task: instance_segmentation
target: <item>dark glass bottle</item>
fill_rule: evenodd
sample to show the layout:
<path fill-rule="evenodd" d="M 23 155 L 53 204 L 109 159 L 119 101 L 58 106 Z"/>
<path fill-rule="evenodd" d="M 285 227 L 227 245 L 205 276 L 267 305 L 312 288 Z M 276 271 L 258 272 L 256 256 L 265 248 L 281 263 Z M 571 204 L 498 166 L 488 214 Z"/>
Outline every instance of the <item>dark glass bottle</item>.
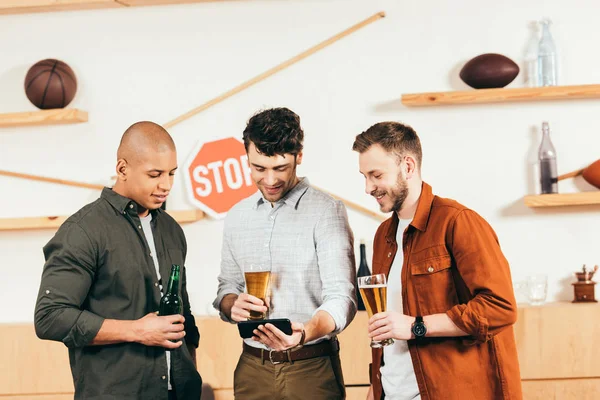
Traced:
<path fill-rule="evenodd" d="M 541 194 L 558 193 L 558 178 L 557 169 L 556 152 L 554 147 L 550 138 L 550 131 L 548 122 L 543 122 L 542 125 L 543 137 L 539 149 L 538 157 L 540 165 L 540 174 Z"/>
<path fill-rule="evenodd" d="M 366 276 L 371 275 L 368 265 L 366 257 L 366 247 L 364 241 L 365 240 L 361 240 L 360 245 L 360 261 L 359 268 L 357 273 L 357 277 Z M 365 310 L 365 306 L 362 297 L 357 289 L 358 310 Z"/>
<path fill-rule="evenodd" d="M 180 266 L 173 264 L 171 270 L 166 293 L 164 295 L 161 299 L 159 310 L 159 315 L 164 316 L 178 314 L 182 314 L 183 310 L 183 303 L 179 291 L 180 270 Z"/>

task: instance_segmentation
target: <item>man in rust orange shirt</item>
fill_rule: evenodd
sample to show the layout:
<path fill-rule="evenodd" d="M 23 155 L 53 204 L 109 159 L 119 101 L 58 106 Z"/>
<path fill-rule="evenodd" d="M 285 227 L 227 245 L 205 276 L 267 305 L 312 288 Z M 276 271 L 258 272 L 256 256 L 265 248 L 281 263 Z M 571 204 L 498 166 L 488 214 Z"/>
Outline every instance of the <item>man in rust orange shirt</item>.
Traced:
<path fill-rule="evenodd" d="M 369 336 L 377 341 L 393 338 L 394 344 L 373 350 L 369 399 L 403 400 L 408 399 L 466 399 L 493 400 L 522 398 L 519 368 L 513 329 L 517 313 L 509 266 L 500 248 L 496 234 L 481 216 L 455 201 L 433 195 L 431 186 L 421 180 L 422 151 L 419 138 L 411 127 L 396 122 L 381 122 L 357 136 L 352 149 L 359 153 L 360 171 L 366 178 L 366 192 L 376 198 L 382 211 L 394 213 L 378 229 L 374 240 L 373 259 L 373 274 L 382 273 L 388 275 L 387 311 L 376 314 L 369 320 Z"/>

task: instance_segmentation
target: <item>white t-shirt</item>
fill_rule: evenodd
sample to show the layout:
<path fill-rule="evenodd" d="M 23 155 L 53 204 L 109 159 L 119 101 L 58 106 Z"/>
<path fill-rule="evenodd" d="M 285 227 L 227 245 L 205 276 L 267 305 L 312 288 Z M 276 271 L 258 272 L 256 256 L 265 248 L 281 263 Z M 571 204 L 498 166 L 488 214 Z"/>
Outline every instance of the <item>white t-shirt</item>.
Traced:
<path fill-rule="evenodd" d="M 156 251 L 151 225 L 152 216 L 149 212 L 148 215 L 144 217 L 139 217 L 141 222 L 142 228 L 149 246 L 151 253 L 157 276 L 157 281 L 162 282 L 160 273 L 159 268 L 159 264 L 157 256 Z M 168 385 L 168 389 L 172 390 L 170 378 L 170 351 L 166 351 L 167 367 Z M 163 290 L 163 284 L 161 283 L 159 287 L 161 291 L 161 296 L 164 295 Z"/>
<path fill-rule="evenodd" d="M 394 339 L 394 344 L 383 347 L 383 353 L 384 365 L 380 368 L 382 384 L 386 400 L 407 400 L 420 399 L 420 395 L 412 362 L 407 343 L 407 341 Z M 403 262 L 403 252 L 402 243 L 404 230 L 412 220 L 401 220 L 399 222 L 396 238 L 398 244 L 398 248 L 388 276 L 387 299 L 387 310 L 403 313 L 402 298 L 401 273 Z"/>

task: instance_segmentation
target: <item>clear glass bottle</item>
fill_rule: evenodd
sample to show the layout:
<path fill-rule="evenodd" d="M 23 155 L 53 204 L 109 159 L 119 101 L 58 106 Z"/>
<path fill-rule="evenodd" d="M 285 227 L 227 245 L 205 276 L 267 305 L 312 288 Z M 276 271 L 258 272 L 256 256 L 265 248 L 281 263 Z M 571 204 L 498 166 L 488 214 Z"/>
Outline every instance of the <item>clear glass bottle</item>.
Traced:
<path fill-rule="evenodd" d="M 540 22 L 542 29 L 542 35 L 539 43 L 538 54 L 538 76 L 539 86 L 557 86 L 557 53 L 555 44 L 549 29 L 551 22 L 547 17 Z"/>
<path fill-rule="evenodd" d="M 543 134 L 541 143 L 539 149 L 538 156 L 540 167 L 540 174 L 541 194 L 558 193 L 558 182 L 556 152 L 550 137 L 550 131 L 548 122 L 542 122 L 542 130 Z"/>
<path fill-rule="evenodd" d="M 537 21 L 530 23 L 530 37 L 525 48 L 524 59 L 524 82 L 526 87 L 535 87 L 539 86 L 538 71 L 539 37 L 539 31 L 538 22 Z"/>

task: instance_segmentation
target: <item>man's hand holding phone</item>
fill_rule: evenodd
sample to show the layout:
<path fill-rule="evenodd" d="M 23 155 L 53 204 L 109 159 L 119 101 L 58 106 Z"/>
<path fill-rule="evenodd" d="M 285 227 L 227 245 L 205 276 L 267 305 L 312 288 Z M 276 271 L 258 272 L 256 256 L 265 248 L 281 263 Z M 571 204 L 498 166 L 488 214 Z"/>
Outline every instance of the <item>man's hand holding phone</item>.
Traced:
<path fill-rule="evenodd" d="M 259 325 L 253 332 L 254 334 L 253 339 L 262 343 L 271 349 L 277 351 L 287 350 L 303 344 L 305 335 L 304 330 L 304 324 L 295 322 L 291 324 L 291 334 L 286 334 L 272 323 L 267 322 L 263 325 Z"/>

